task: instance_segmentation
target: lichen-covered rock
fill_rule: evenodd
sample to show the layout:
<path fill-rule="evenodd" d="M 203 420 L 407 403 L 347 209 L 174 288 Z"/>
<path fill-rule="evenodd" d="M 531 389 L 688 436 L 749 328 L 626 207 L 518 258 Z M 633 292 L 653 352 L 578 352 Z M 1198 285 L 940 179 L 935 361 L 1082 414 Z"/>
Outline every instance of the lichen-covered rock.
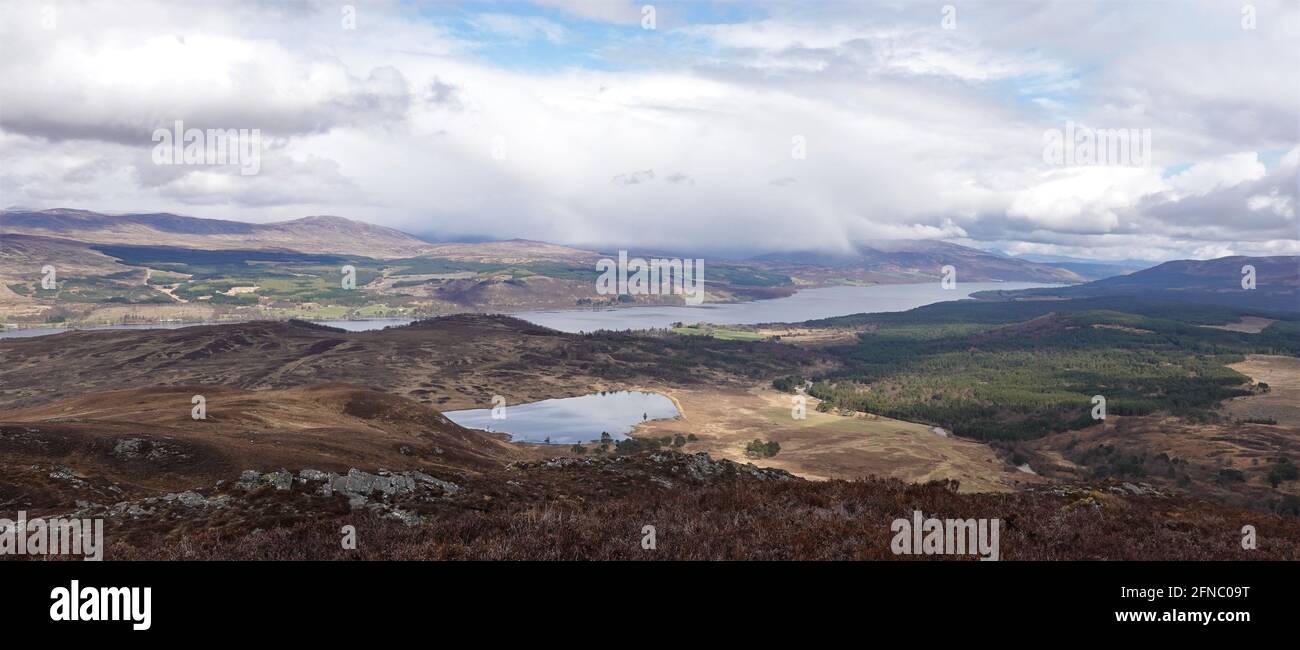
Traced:
<path fill-rule="evenodd" d="M 299 478 L 304 481 L 319 482 L 326 480 L 330 475 L 322 471 L 311 469 L 304 469 L 299 472 Z"/>
<path fill-rule="evenodd" d="M 346 493 L 368 495 L 374 490 L 375 486 L 376 476 L 354 468 L 349 470 L 341 488 L 336 484 L 336 489 Z"/>
<path fill-rule="evenodd" d="M 193 491 L 186 491 L 177 495 L 177 500 L 183 505 L 187 507 L 199 507 L 207 505 L 207 499 L 201 495 Z"/>
<path fill-rule="evenodd" d="M 292 489 L 293 475 L 287 471 L 283 470 L 267 473 L 262 476 L 262 481 L 270 484 L 274 486 L 277 491 L 286 491 Z"/>
<path fill-rule="evenodd" d="M 419 471 L 413 471 L 408 473 L 413 478 L 438 488 L 448 495 L 453 495 L 459 492 L 461 488 L 454 483 L 438 479 Z"/>
<path fill-rule="evenodd" d="M 256 487 L 262 476 L 258 471 L 249 469 L 241 472 L 239 480 L 235 486 L 243 490 L 250 490 Z"/>
<path fill-rule="evenodd" d="M 135 458 L 140 456 L 141 449 L 145 440 L 138 438 L 129 438 L 118 441 L 113 450 L 114 455 L 123 458 Z"/>

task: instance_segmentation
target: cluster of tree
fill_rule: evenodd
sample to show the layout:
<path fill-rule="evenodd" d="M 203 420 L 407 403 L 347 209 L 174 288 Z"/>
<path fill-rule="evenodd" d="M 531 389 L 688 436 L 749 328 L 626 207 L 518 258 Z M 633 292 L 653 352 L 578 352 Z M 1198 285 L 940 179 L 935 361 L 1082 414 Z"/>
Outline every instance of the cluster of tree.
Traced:
<path fill-rule="evenodd" d="M 1251 417 L 1249 418 L 1237 419 L 1236 424 L 1251 424 L 1272 425 L 1276 425 L 1277 423 L 1276 419 L 1263 417 Z"/>
<path fill-rule="evenodd" d="M 769 458 L 778 454 L 780 450 L 780 446 L 778 442 L 774 441 L 769 441 L 765 442 L 759 439 L 755 439 L 746 446 L 746 455 L 759 458 Z"/>
<path fill-rule="evenodd" d="M 1075 464 L 1088 468 L 1090 477 L 1097 479 L 1111 478 L 1127 480 L 1137 480 L 1149 477 L 1160 477 L 1173 480 L 1181 479 L 1189 474 L 1189 462 L 1180 458 L 1172 458 L 1165 452 L 1150 454 L 1145 451 L 1128 451 L 1109 444 L 1102 444 L 1086 448 L 1077 446 L 1073 442 L 1067 446 L 1064 456 Z"/>
<path fill-rule="evenodd" d="M 820 378 L 808 392 L 823 401 L 821 408 L 863 411 L 945 427 L 960 435 L 989 440 L 1029 439 L 1096 424 L 1092 417 L 1093 395 L 1103 395 L 1108 415 L 1174 414 L 1193 421 L 1217 421 L 1220 401 L 1253 393 L 1246 377 L 1226 367 L 1250 353 L 1300 354 L 1300 321 L 1278 321 L 1256 335 L 1208 328 L 1177 320 L 1184 313 L 1170 306 L 1124 304 L 1119 299 L 1059 301 L 1047 306 L 963 301 L 935 305 L 897 314 L 876 314 L 842 318 L 867 327 L 855 343 L 830 349 L 842 367 Z M 1241 316 L 1227 308 L 1178 305 L 1194 320 L 1213 320 Z M 1134 309 L 1134 313 L 1094 309 L 1100 303 Z"/>
<path fill-rule="evenodd" d="M 1300 476 L 1300 471 L 1288 458 L 1282 458 L 1270 468 L 1267 477 L 1269 484 L 1275 488 L 1284 482 L 1297 480 Z"/>
<path fill-rule="evenodd" d="M 694 433 L 687 435 L 677 434 L 672 436 L 652 437 L 631 437 L 614 443 L 616 453 L 625 455 L 645 451 L 655 451 L 665 447 L 680 449 L 689 441 L 693 441 L 697 439 Z"/>
<path fill-rule="evenodd" d="M 576 362 L 578 368 L 591 375 L 614 382 L 623 381 L 643 381 L 648 378 L 683 384 L 697 384 L 708 380 L 710 372 L 768 382 L 772 377 L 812 367 L 827 361 L 822 353 L 766 341 L 747 341 L 725 340 L 710 337 L 602 331 L 572 338 L 554 353 L 555 357 Z"/>

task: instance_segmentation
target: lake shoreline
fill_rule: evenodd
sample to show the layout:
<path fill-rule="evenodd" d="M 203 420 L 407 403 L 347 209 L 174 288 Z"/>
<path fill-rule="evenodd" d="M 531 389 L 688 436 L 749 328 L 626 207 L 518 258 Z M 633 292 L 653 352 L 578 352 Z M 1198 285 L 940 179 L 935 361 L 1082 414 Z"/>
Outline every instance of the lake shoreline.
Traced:
<path fill-rule="evenodd" d="M 1035 283 L 1003 282 L 981 282 L 966 284 L 969 289 L 954 291 L 941 290 L 936 283 L 858 285 L 837 285 L 802 289 L 788 296 L 738 302 L 707 303 L 699 306 L 645 305 L 554 310 L 467 311 L 436 315 L 347 319 L 273 318 L 227 319 L 212 321 L 152 321 L 116 324 L 49 324 L 27 327 L 10 327 L 7 323 L 0 331 L 0 338 L 25 338 L 79 331 L 170 329 L 267 321 L 282 322 L 296 320 L 353 331 L 367 331 L 389 326 L 403 326 L 418 321 L 460 314 L 487 314 L 511 316 L 542 326 L 570 333 L 592 332 L 602 329 L 643 331 L 670 328 L 676 324 L 755 325 L 790 323 L 854 314 L 903 311 L 939 302 L 966 299 L 993 286 L 1008 289 L 1054 286 Z"/>
<path fill-rule="evenodd" d="M 574 397 L 548 399 L 511 405 L 502 401 L 493 408 L 468 409 L 444 411 L 443 415 L 461 427 L 509 435 L 511 443 L 562 445 L 600 444 L 603 433 L 608 433 L 612 442 L 626 440 L 640 426 L 649 422 L 681 418 L 681 414 L 674 401 L 661 393 L 637 390 L 597 391 Z"/>

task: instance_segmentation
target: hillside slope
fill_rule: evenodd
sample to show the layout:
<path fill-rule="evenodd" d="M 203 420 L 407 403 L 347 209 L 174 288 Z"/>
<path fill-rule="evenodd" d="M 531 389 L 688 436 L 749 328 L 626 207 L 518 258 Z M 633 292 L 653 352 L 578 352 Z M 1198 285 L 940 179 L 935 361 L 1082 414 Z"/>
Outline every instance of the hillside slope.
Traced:
<path fill-rule="evenodd" d="M 955 267 L 958 281 L 1023 281 L 1053 283 L 1076 283 L 1085 281 L 1083 277 L 1072 271 L 1046 264 L 998 255 L 972 248 L 939 241 L 895 240 L 875 242 L 868 246 L 861 246 L 847 254 L 830 254 L 812 251 L 763 255 L 754 259 L 777 269 L 790 269 L 792 274 L 798 273 L 798 269 L 825 269 L 824 274 L 830 276 L 856 271 L 866 274 L 866 278 L 881 282 L 918 281 L 941 278 L 943 266 Z"/>
<path fill-rule="evenodd" d="M 432 408 L 401 397 L 346 384 L 323 384 L 301 389 L 250 391 L 214 386 L 162 386 L 84 393 L 31 408 L 0 413 L 0 447 L 5 463 L 5 480 L 0 482 L 0 501 L 31 509 L 70 505 L 74 499 L 120 497 L 187 488 L 230 478 L 249 467 L 306 467 L 343 473 L 355 467 L 370 471 L 391 467 L 461 475 L 495 469 L 503 463 L 531 457 L 527 447 L 512 445 L 502 437 L 462 428 Z M 206 419 L 192 419 L 192 398 L 197 394 L 206 398 Z M 111 484 L 118 488 L 96 496 L 96 488 Z"/>
<path fill-rule="evenodd" d="M 27 234 L 95 243 L 159 246 L 175 246 L 213 250 L 250 249 L 277 249 L 310 253 L 327 253 L 361 255 L 378 258 L 390 258 L 417 255 L 430 249 L 429 243 L 397 230 L 334 216 L 314 216 L 274 223 L 258 224 L 216 219 L 206 219 L 164 213 L 111 215 L 81 210 L 56 209 L 40 211 L 0 211 L 0 234 Z"/>
<path fill-rule="evenodd" d="M 0 339 L 0 421 L 6 409 L 21 408 L 87 392 L 156 386 L 217 385 L 248 390 L 295 388 L 337 382 L 376 388 L 445 409 L 489 407 L 495 394 L 504 395 L 511 404 L 596 391 L 627 380 L 722 384 L 746 376 L 775 376 L 792 368 L 811 367 L 822 356 L 766 341 L 722 341 L 701 337 L 658 337 L 611 333 L 583 335 L 561 333 L 504 316 L 458 315 L 380 330 L 351 332 L 294 321 L 201 326 L 176 329 L 76 331 L 41 337 Z"/>
<path fill-rule="evenodd" d="M 1292 312 L 1300 311 L 1300 256 L 1280 256 L 1264 257 L 1230 256 L 1211 260 L 1176 260 L 1126 275 L 1107 278 L 1076 286 L 1013 291 L 981 292 L 973 297 L 1019 300 L 1046 299 L 1068 299 L 1121 296 L 1136 296 L 1233 307 Z M 1243 288 L 1243 268 L 1253 266 L 1255 273 L 1255 288 Z"/>

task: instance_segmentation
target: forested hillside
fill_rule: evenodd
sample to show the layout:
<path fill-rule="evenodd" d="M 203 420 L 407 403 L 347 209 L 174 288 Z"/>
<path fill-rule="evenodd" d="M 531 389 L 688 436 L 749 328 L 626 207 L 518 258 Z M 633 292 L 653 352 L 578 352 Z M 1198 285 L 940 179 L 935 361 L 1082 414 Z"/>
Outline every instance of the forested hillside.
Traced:
<path fill-rule="evenodd" d="M 1276 319 L 1257 334 L 1213 328 L 1263 311 L 1124 298 L 1100 298 L 1068 301 L 994 302 L 964 301 L 937 304 L 903 313 L 864 315 L 815 322 L 819 326 L 850 325 L 865 327 L 854 343 L 833 348 L 830 352 L 844 361 L 844 367 L 817 379 L 809 393 L 825 401 L 822 408 L 843 408 L 938 425 L 962 435 L 988 440 L 1027 439 L 1091 425 L 1092 396 L 1105 396 L 1108 415 L 1173 414 L 1200 421 L 1215 420 L 1219 401 L 1264 389 L 1250 386 L 1246 377 L 1226 367 L 1250 353 L 1300 355 L 1300 319 L 1270 312 Z"/>

